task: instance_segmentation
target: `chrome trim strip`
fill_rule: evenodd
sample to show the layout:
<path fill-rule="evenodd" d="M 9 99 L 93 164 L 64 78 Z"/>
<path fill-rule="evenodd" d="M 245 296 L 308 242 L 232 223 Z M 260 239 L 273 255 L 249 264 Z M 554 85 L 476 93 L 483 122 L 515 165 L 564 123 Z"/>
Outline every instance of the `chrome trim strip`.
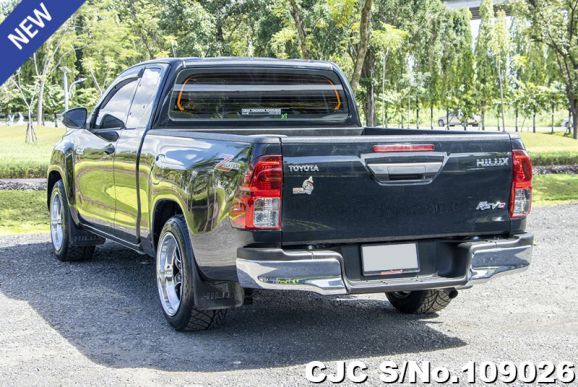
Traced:
<path fill-rule="evenodd" d="M 471 275 L 470 282 L 483 283 L 494 277 L 506 274 L 511 274 L 526 270 L 529 266 L 531 262 L 533 249 L 533 238 L 530 234 L 523 237 L 519 237 L 515 239 L 501 240 L 485 243 L 472 247 L 471 252 L 472 256 Z"/>
<path fill-rule="evenodd" d="M 414 175 L 418 174 L 429 175 L 438 173 L 442 166 L 443 162 L 425 162 L 423 163 L 404 163 L 368 164 L 368 166 L 375 175 L 383 176 L 388 175 Z"/>
<path fill-rule="evenodd" d="M 270 261 L 259 261 L 243 259 L 237 259 L 237 272 L 240 284 L 245 288 L 256 288 L 265 289 L 310 291 L 325 295 L 347 294 L 341 271 L 341 265 L 338 259 L 332 258 L 323 258 L 312 260 Z"/>
<path fill-rule="evenodd" d="M 466 276 L 454 278 L 441 277 L 437 276 L 415 276 L 417 277 L 396 278 L 365 281 L 346 281 L 347 288 L 349 293 L 391 292 L 400 291 L 410 291 L 445 288 L 452 288 L 465 286 L 468 282 Z"/>

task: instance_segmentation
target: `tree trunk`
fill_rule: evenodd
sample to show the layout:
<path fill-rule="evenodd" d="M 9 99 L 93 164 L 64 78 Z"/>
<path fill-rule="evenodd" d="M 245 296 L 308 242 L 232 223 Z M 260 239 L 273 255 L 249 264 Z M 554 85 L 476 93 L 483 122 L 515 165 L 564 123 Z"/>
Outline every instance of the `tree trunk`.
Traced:
<path fill-rule="evenodd" d="M 417 129 L 420 129 L 420 110 L 419 101 L 417 97 L 416 98 L 416 125 Z"/>
<path fill-rule="evenodd" d="M 430 125 L 432 131 L 434 128 L 434 110 L 433 101 L 430 105 Z"/>
<path fill-rule="evenodd" d="M 498 70 L 499 76 L 500 96 L 500 107 L 502 118 L 502 128 L 505 133 L 506 130 L 505 125 L 504 104 L 504 88 L 503 83 L 504 83 L 502 74 L 501 70 Z M 498 132 L 499 130 L 499 123 L 498 125 Z"/>
<path fill-rule="evenodd" d="M 554 113 L 555 107 L 553 103 L 551 106 L 551 133 L 554 133 L 554 117 L 555 111 Z"/>
<path fill-rule="evenodd" d="M 412 106 L 412 101 L 411 96 L 408 96 L 406 113 L 408 114 L 407 120 L 407 124 L 408 130 L 411 126 L 411 122 Z"/>
<path fill-rule="evenodd" d="M 536 112 L 534 109 L 533 114 L 533 133 L 536 133 Z"/>
<path fill-rule="evenodd" d="M 518 132 L 519 130 L 519 124 L 518 126 L 519 120 L 519 111 L 517 107 L 515 109 L 515 131 Z"/>
<path fill-rule="evenodd" d="M 572 125 L 572 136 L 574 140 L 578 140 L 578 100 L 574 99 L 571 104 L 570 108 L 572 111 L 572 121 L 571 119 Z"/>
<path fill-rule="evenodd" d="M 482 109 L 481 114 L 481 119 L 482 131 L 485 131 L 485 109 Z"/>
<path fill-rule="evenodd" d="M 445 125 L 446 123 L 447 130 L 450 130 L 449 113 L 449 108 L 446 107 L 446 120 Z"/>
<path fill-rule="evenodd" d="M 381 96 L 382 100 L 382 122 L 383 126 L 387 128 L 387 113 L 386 108 L 385 87 L 386 67 L 386 63 L 388 54 L 387 50 L 383 57 L 382 70 Z"/>
<path fill-rule="evenodd" d="M 216 24 L 216 35 L 215 33 L 216 38 L 219 43 L 219 54 L 228 56 L 231 55 L 230 47 L 227 43 L 224 36 L 223 25 L 223 20 L 219 17 L 218 16 L 218 21 Z"/>
<path fill-rule="evenodd" d="M 360 24 L 360 40 L 355 60 L 353 73 L 351 79 L 351 86 L 354 96 L 356 93 L 358 88 L 361 75 L 369 45 L 371 22 L 371 11 L 373 0 L 365 0 L 365 3 L 362 9 Z"/>
<path fill-rule="evenodd" d="M 374 75 L 374 64 L 375 64 L 373 51 L 369 50 L 367 54 L 367 59 L 364 64 L 362 72 L 363 83 L 366 84 L 366 99 L 365 101 L 366 125 L 370 127 L 376 127 L 377 115 L 375 98 Z"/>
<path fill-rule="evenodd" d="M 297 32 L 297 35 L 301 52 L 302 58 L 305 59 L 309 59 L 310 57 L 309 51 L 307 45 L 307 35 L 301 13 L 301 9 L 299 5 L 296 0 L 289 0 L 291 9 L 290 8 L 290 12 L 294 21 Z"/>
<path fill-rule="evenodd" d="M 32 107 L 31 105 L 28 109 L 28 119 L 26 133 L 26 143 L 28 144 L 32 144 L 37 142 L 37 138 L 33 124 L 32 119 Z"/>
<path fill-rule="evenodd" d="M 375 105 L 375 96 L 372 83 L 368 86 L 368 91 L 366 101 L 366 126 L 371 127 L 375 127 L 376 112 Z"/>
<path fill-rule="evenodd" d="M 42 78 L 39 83 L 39 90 L 37 106 L 37 125 L 40 126 L 44 126 L 43 107 L 43 99 L 45 86 L 45 82 Z"/>

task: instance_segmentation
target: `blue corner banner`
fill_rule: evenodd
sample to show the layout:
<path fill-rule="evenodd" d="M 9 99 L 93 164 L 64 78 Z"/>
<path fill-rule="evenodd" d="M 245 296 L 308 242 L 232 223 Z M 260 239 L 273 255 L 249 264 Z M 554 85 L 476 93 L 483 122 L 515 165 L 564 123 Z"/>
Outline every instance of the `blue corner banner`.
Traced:
<path fill-rule="evenodd" d="M 23 0 L 14 10 L 0 25 L 0 85 L 4 84 L 8 79 L 12 75 L 32 56 L 37 49 L 49 39 L 66 20 L 70 18 L 73 14 L 86 0 Z"/>

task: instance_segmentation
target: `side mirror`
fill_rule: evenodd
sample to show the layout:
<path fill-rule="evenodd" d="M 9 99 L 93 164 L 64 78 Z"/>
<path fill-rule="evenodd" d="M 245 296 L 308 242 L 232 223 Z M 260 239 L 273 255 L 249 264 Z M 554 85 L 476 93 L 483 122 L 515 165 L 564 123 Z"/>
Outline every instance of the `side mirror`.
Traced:
<path fill-rule="evenodd" d="M 63 122 L 66 127 L 72 129 L 84 129 L 86 126 L 86 124 L 88 113 L 86 108 L 77 108 L 66 111 L 63 115 Z"/>

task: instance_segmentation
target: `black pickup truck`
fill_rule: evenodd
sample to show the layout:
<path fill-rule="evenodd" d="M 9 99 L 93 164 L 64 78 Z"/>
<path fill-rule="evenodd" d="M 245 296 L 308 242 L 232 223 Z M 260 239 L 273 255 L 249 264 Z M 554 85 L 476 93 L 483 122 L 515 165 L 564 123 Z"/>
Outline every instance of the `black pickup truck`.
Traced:
<path fill-rule="evenodd" d="M 510 134 L 376 128 L 362 127 L 351 90 L 342 72 L 332 62 L 230 58 L 153 60 L 128 69 L 114 81 L 90 116 L 83 107 L 65 112 L 64 121 L 69 129 L 54 149 L 48 175 L 48 204 L 51 216 L 51 233 L 55 255 L 63 261 L 85 260 L 107 239 L 156 258 L 156 274 L 160 303 L 168 321 L 176 330 L 198 330 L 220 325 L 228 309 L 240 306 L 251 297 L 251 289 L 310 291 L 325 295 L 359 294 L 383 292 L 397 309 L 405 313 L 434 313 L 446 307 L 459 291 L 500 274 L 517 272 L 529 266 L 534 238 L 524 230 L 531 205 L 532 164 L 519 137 Z"/>

